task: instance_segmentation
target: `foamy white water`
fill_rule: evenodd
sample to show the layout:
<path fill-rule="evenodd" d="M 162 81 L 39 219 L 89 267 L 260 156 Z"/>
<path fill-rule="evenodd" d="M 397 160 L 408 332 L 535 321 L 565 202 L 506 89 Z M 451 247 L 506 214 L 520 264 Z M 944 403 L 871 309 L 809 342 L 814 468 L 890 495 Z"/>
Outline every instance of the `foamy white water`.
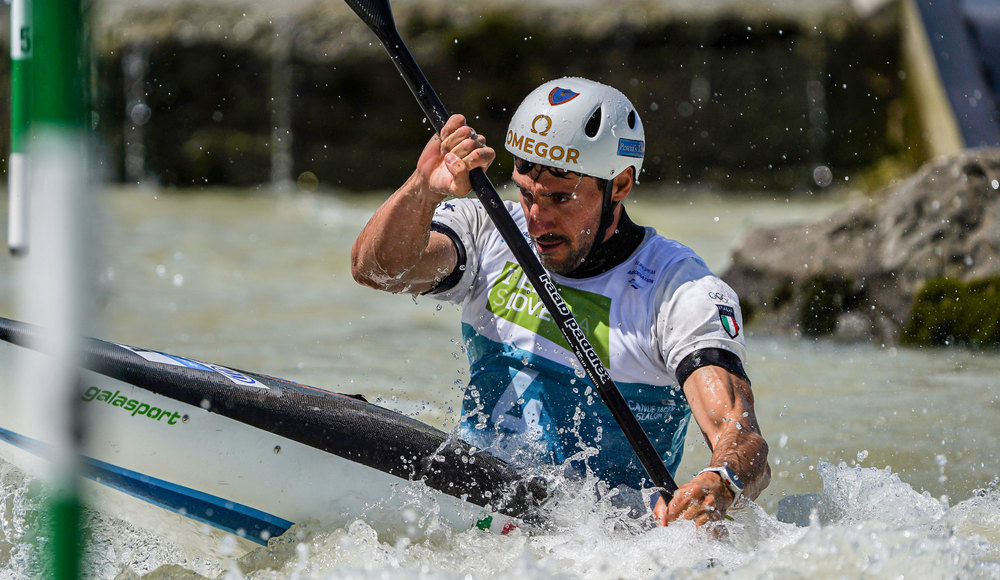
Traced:
<path fill-rule="evenodd" d="M 164 565 L 175 565 L 209 578 L 489 578 L 494 577 L 629 578 L 884 578 L 1000 578 L 1000 491 L 989 484 L 998 476 L 1000 357 L 993 353 L 804 341 L 758 335 L 749 336 L 750 364 L 760 423 L 771 445 L 772 485 L 754 505 L 735 513 L 722 538 L 684 523 L 657 530 L 625 517 L 609 500 L 596 497 L 592 483 L 564 483 L 550 509 L 551 528 L 518 530 L 506 536 L 448 528 L 435 518 L 435 500 L 418 484 L 397 490 L 413 498 L 413 508 L 399 515 L 413 533 L 391 535 L 360 520 L 341 530 L 307 522 L 255 552 L 247 541 L 182 522 L 178 516 L 155 508 L 127 507 L 132 523 L 113 518 L 108 511 L 88 514 L 88 571 L 96 578 L 146 574 Z M 368 398 L 445 429 L 454 427 L 467 364 L 458 342 L 458 309 L 429 301 L 380 294 L 358 286 L 350 279 L 347 253 L 356 234 L 380 198 L 169 193 L 149 189 L 109 192 L 104 202 L 106 255 L 100 262 L 102 338 L 279 376 L 339 391 L 364 393 Z M 697 248 L 715 270 L 721 270 L 739 233 L 754 223 L 824 215 L 838 202 L 732 201 L 722 197 L 698 196 L 655 201 L 648 197 L 629 206 L 634 218 Z M 37 553 L 44 544 L 38 487 L 8 464 L 0 464 L 0 579 L 37 577 Z M 821 492 L 822 515 L 805 528 L 779 522 L 774 516 L 782 496 Z M 12 281 L 21 267 L 6 256 L 0 259 L 0 314 L 17 319 Z M 691 433 L 678 479 L 690 476 L 706 461 L 707 453 L 698 433 Z M 0 389 L 14 388 L 0 372 Z"/>

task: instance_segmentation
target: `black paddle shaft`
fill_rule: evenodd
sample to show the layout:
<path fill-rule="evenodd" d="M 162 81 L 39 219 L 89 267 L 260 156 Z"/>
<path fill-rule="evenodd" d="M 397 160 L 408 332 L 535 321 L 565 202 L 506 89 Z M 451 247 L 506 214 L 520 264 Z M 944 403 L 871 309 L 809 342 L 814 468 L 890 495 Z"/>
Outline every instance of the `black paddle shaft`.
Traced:
<path fill-rule="evenodd" d="M 653 484 L 669 499 L 677 488 L 663 462 L 603 364 L 546 271 L 524 238 L 483 170 L 477 168 L 470 173 L 473 189 L 550 314 L 569 344 L 638 457 Z M 437 132 L 441 131 L 449 117 L 447 110 L 414 59 L 397 31 L 388 0 L 345 0 L 379 38 L 425 114 Z"/>

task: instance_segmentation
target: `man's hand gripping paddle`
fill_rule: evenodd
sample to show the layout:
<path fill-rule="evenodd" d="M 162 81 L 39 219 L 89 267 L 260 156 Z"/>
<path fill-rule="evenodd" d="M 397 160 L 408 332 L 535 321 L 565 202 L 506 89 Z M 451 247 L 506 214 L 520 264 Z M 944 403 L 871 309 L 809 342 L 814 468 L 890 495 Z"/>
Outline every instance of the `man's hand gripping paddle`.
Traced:
<path fill-rule="evenodd" d="M 628 440 L 652 482 L 669 501 L 677 487 L 664 464 L 577 322 L 552 281 L 505 208 L 496 190 L 482 169 L 475 169 L 469 174 L 473 189 L 553 319 L 558 326 Z M 440 133 L 449 116 L 439 97 L 418 66 L 398 33 L 388 0 L 345 0 L 378 37 L 436 131 Z"/>

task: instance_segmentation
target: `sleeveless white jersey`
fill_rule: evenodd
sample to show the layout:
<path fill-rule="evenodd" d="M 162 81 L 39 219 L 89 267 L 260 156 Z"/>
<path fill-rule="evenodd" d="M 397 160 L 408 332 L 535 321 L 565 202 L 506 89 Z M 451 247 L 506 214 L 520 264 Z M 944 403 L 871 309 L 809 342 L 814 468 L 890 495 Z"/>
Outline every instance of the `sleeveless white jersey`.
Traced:
<path fill-rule="evenodd" d="M 500 235 L 478 200 L 460 199 L 441 203 L 433 221 L 455 233 L 466 251 L 466 265 L 456 285 L 431 296 L 463 305 L 462 328 L 472 375 L 463 400 L 462 438 L 518 465 L 573 462 L 578 469 L 583 465 L 613 486 L 624 484 L 637 489 L 646 476 L 637 457 Z M 694 251 L 647 228 L 641 244 L 627 260 L 601 275 L 580 279 L 551 275 L 561 294 L 672 475 L 680 463 L 690 410 L 674 373 L 686 356 L 708 347 L 734 352 L 745 366 L 746 351 L 741 330 L 742 319 L 735 291 L 711 273 Z M 505 203 L 526 239 L 525 219 L 519 203 Z"/>

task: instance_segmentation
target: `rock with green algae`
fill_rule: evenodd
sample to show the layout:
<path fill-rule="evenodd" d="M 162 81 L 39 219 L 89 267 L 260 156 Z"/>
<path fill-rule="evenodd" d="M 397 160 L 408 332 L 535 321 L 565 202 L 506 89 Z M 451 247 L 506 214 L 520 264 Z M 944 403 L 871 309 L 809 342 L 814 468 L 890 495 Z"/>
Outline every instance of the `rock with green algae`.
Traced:
<path fill-rule="evenodd" d="M 918 293 L 908 322 L 902 329 L 901 340 L 902 344 L 938 346 L 960 345 L 974 347 L 1000 347 L 1000 276 L 966 283 L 958 280 L 947 278 L 929 280 Z"/>
<path fill-rule="evenodd" d="M 734 253 L 732 266 L 722 275 L 740 295 L 749 323 L 775 331 L 817 336 L 843 333 L 855 338 L 875 338 L 891 344 L 904 338 L 914 343 L 940 343 L 950 336 L 952 341 L 973 344 L 996 344 L 991 324 L 1000 308 L 995 289 L 1000 270 L 1000 148 L 970 150 L 930 162 L 906 180 L 873 195 L 856 206 L 812 223 L 757 229 L 746 235 Z"/>

